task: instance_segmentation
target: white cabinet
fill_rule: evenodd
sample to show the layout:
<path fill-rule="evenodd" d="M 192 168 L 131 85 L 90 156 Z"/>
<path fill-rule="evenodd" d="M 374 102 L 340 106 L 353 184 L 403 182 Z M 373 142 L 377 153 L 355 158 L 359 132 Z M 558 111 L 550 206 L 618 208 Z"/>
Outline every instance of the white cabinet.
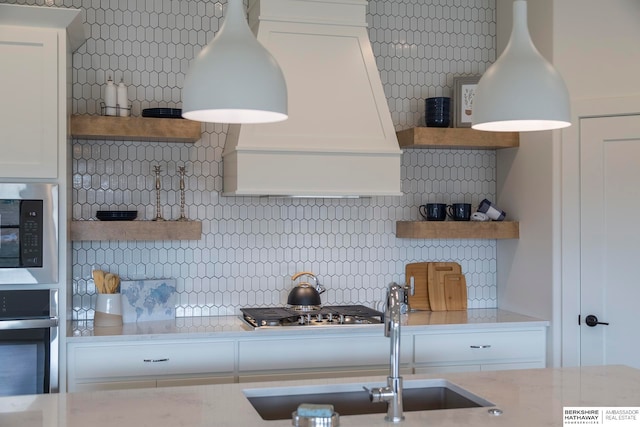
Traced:
<path fill-rule="evenodd" d="M 58 239 L 58 280 L 50 286 L 58 289 L 58 313 L 68 313 L 67 304 L 70 300 L 70 283 L 71 246 L 67 240 L 67 215 L 71 207 L 70 193 L 71 145 L 68 141 L 68 123 L 71 110 L 72 66 L 72 53 L 85 42 L 84 13 L 81 9 L 17 5 L 0 2 L 0 85 L 2 85 L 0 103 L 0 180 L 25 182 L 35 180 L 58 184 L 58 196 L 55 202 L 59 220 L 57 227 Z M 65 390 L 65 352 L 60 350 L 60 388 Z M 63 347 L 66 334 L 67 322 L 61 322 L 59 330 Z"/>
<path fill-rule="evenodd" d="M 0 103 L 0 145 L 2 152 L 0 159 L 0 178 L 35 178 L 55 179 L 65 175 L 67 129 L 71 83 L 71 53 L 85 41 L 81 10 L 65 8 L 49 8 L 4 4 L 0 4 L 0 55 L 2 62 L 0 69 L 0 81 L 3 88 Z"/>
<path fill-rule="evenodd" d="M 83 344 L 69 343 L 68 348 L 68 392 L 103 389 L 130 388 L 221 383 L 234 381 L 235 359 L 235 345 L 233 341 L 213 341 L 175 340 L 149 343 L 132 342 L 128 343 L 91 343 Z"/>
<path fill-rule="evenodd" d="M 310 331 L 303 333 L 244 333 L 218 337 L 170 339 L 103 341 L 94 342 L 78 340 L 68 343 L 68 391 L 245 382 L 360 376 L 385 376 L 389 375 L 390 341 L 383 334 L 382 327 L 369 330 L 315 333 Z M 426 326 L 403 329 L 401 339 L 401 375 L 545 367 L 546 341 L 546 325 L 524 325 L 516 323 L 504 326 L 462 325 L 442 328 Z"/>
<path fill-rule="evenodd" d="M 390 340 L 379 333 L 375 335 L 336 336 L 313 338 L 302 336 L 284 339 L 258 340 L 244 340 L 239 342 L 239 360 L 238 369 L 240 382 L 312 378 L 378 375 L 387 375 L 389 371 Z M 412 340 L 401 341 L 401 361 L 403 374 L 411 373 L 412 351 Z"/>
<path fill-rule="evenodd" d="M 544 327 L 530 329 L 518 330 L 494 330 L 480 329 L 469 331 L 432 334 L 415 334 L 414 339 L 414 356 L 415 370 L 422 373 L 485 370 L 536 368 L 545 368 L 546 331 Z"/>
<path fill-rule="evenodd" d="M 30 178 L 57 178 L 58 142 L 58 93 L 59 89 L 58 80 L 58 36 L 55 30 L 0 26 L 0 55 L 3 59 L 3 65 L 0 69 L 0 80 L 3 86 L 3 98 L 0 104 L 0 115 L 2 122 L 0 129 L 0 142 L 3 154 L 0 158 L 0 169 L 3 177 Z"/>

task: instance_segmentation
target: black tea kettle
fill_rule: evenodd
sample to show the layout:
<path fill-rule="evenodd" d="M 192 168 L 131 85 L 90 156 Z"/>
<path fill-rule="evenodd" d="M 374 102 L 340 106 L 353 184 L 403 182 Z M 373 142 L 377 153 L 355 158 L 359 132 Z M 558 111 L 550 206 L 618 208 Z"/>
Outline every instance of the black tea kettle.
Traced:
<path fill-rule="evenodd" d="M 321 306 L 321 300 L 320 295 L 326 290 L 319 282 L 317 278 L 313 273 L 307 272 L 300 272 L 292 276 L 292 282 L 303 276 L 307 276 L 313 280 L 314 284 L 312 285 L 307 282 L 300 282 L 288 293 L 287 305 L 291 308 L 303 310 Z"/>

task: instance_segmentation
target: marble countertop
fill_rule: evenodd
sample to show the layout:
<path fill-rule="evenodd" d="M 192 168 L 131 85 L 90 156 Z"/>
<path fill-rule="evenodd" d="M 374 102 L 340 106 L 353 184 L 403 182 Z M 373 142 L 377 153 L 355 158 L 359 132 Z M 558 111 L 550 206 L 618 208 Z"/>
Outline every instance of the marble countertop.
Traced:
<path fill-rule="evenodd" d="M 371 382 L 385 383 L 383 377 L 363 378 L 330 379 L 266 383 L 234 384 L 41 395 L 0 397 L 0 425 L 4 427 L 136 427 L 151 426 L 156 427 L 265 426 L 282 427 L 291 425 L 291 420 L 263 421 L 243 394 L 243 389 L 287 386 Z M 437 376 L 419 375 L 405 376 L 405 381 L 421 378 L 444 378 L 493 403 L 504 412 L 499 416 L 490 415 L 487 407 L 479 408 L 405 412 L 405 422 L 395 425 L 411 427 L 415 426 L 538 427 L 563 425 L 563 407 L 640 407 L 640 370 L 622 366 L 594 367 L 503 371 L 442 374 Z M 342 416 L 339 423 L 343 427 L 371 427 L 392 425 L 384 421 L 384 414 Z M 623 425 L 638 425 L 637 421 Z"/>
<path fill-rule="evenodd" d="M 94 342 L 98 341 L 129 340 L 178 339 L 186 337 L 195 338 L 254 336 L 266 334 L 279 335 L 308 334 L 312 328 L 314 335 L 344 333 L 364 333 L 382 330 L 382 325 L 347 325 L 335 327 L 289 327 L 253 329 L 244 323 L 239 316 L 216 316 L 212 317 L 185 317 L 172 320 L 129 323 L 116 327 L 94 327 L 92 321 L 70 321 L 67 329 L 68 333 L 67 342 L 90 340 Z M 426 329 L 439 330 L 482 327 L 486 328 L 514 326 L 549 326 L 548 321 L 498 309 L 472 309 L 465 311 L 444 311 L 440 312 L 424 311 L 416 311 L 403 316 L 403 331 L 412 332 Z"/>

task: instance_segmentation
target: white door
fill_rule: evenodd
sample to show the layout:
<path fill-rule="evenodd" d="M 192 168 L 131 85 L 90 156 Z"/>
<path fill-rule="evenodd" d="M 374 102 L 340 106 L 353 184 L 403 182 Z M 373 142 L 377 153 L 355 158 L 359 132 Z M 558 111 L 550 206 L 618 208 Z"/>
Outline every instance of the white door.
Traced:
<path fill-rule="evenodd" d="M 581 300 L 581 323 L 580 327 L 581 365 L 624 364 L 640 368 L 640 329 L 638 325 L 640 318 L 640 212 L 640 115 L 588 118 L 580 120 L 580 170 Z M 605 323 L 588 326 L 587 320 L 593 325 L 595 318 L 587 319 L 590 315 Z"/>

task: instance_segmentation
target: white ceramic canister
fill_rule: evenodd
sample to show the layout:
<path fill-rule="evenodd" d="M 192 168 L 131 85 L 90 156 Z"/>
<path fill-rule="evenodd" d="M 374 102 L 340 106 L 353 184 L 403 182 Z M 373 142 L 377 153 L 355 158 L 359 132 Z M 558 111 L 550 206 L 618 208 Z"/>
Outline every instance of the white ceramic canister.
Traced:
<path fill-rule="evenodd" d="M 122 79 L 118 85 L 117 90 L 117 100 L 119 116 L 124 117 L 129 116 L 128 101 L 127 94 L 127 88 Z"/>
<path fill-rule="evenodd" d="M 116 116 L 117 92 L 116 86 L 110 76 L 109 76 L 104 92 L 104 98 L 105 110 L 104 114 L 110 116 Z"/>
<path fill-rule="evenodd" d="M 94 318 L 94 326 L 115 326 L 122 325 L 123 321 L 122 314 L 122 297 L 121 293 L 107 294 L 98 293 L 97 295 Z"/>

